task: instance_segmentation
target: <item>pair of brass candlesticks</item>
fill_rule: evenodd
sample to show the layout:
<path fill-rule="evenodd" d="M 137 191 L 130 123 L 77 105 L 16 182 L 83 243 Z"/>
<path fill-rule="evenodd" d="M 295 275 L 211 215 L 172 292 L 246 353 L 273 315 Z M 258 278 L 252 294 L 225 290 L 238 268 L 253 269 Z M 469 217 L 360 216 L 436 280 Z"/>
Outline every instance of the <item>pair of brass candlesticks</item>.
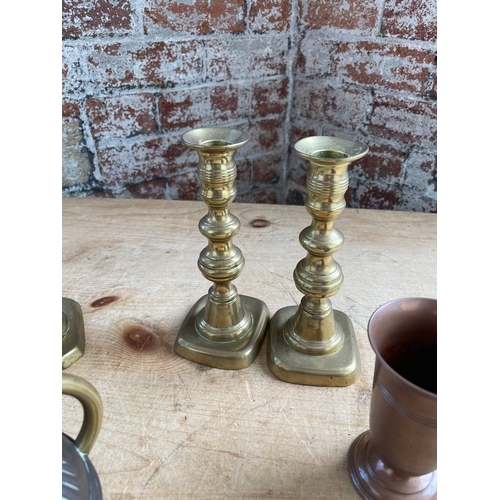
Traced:
<path fill-rule="evenodd" d="M 271 371 L 277 378 L 292 383 L 325 386 L 346 386 L 354 383 L 360 373 L 360 356 L 351 320 L 344 312 L 333 310 L 329 298 L 338 292 L 343 282 L 343 272 L 332 256 L 343 245 L 343 235 L 333 224 L 345 207 L 344 195 L 348 187 L 348 166 L 352 161 L 362 158 L 368 151 L 368 147 L 361 143 L 328 136 L 315 136 L 299 140 L 294 146 L 295 154 L 311 162 L 307 181 L 306 208 L 313 218 L 311 225 L 301 232 L 299 239 L 308 255 L 298 263 L 293 275 L 296 287 L 304 296 L 299 306 L 291 306 L 278 310 L 270 322 L 268 346 L 268 364 Z M 201 251 L 198 266 L 204 277 L 213 282 L 208 294 L 197 301 L 183 322 L 175 342 L 175 351 L 183 357 L 204 365 L 226 369 L 241 369 L 250 365 L 259 353 L 269 321 L 269 310 L 264 302 L 256 298 L 239 295 L 232 282 L 243 270 L 244 258 L 240 250 L 231 241 L 241 227 L 238 218 L 231 214 L 229 208 L 236 195 L 236 167 L 233 159 L 235 151 L 247 143 L 250 137 L 244 132 L 226 128 L 199 128 L 183 134 L 182 141 L 188 147 L 197 151 L 199 156 L 198 171 L 201 198 L 208 205 L 208 214 L 201 219 L 199 225 L 200 232 L 208 239 L 208 246 Z"/>

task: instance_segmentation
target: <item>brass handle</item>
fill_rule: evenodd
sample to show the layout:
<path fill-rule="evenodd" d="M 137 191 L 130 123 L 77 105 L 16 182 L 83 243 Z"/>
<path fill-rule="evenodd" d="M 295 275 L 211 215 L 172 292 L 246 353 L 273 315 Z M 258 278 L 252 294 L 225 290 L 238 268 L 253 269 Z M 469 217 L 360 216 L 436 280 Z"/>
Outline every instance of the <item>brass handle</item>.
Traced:
<path fill-rule="evenodd" d="M 102 401 L 99 394 L 92 384 L 80 377 L 69 373 L 62 373 L 62 394 L 69 395 L 74 397 L 79 400 L 82 405 L 84 413 L 82 426 L 75 442 L 80 452 L 88 454 L 92 448 L 96 440 L 100 430 L 103 416 Z"/>

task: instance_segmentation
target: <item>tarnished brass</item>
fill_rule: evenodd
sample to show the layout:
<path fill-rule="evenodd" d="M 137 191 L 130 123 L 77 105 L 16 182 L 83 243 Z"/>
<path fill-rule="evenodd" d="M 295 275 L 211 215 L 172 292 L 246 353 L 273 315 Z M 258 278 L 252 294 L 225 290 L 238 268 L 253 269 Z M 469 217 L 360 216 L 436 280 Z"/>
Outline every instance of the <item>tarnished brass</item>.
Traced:
<path fill-rule="evenodd" d="M 348 465 L 352 481 L 362 498 L 366 500 L 436 500 L 437 493 L 437 300 L 428 298 L 404 298 L 389 302 L 375 311 L 368 323 L 368 337 L 376 356 L 370 410 L 369 430 L 357 437 L 350 447 Z"/>
<path fill-rule="evenodd" d="M 83 355 L 85 350 L 85 339 L 83 314 L 79 303 L 71 299 L 62 297 L 62 370 L 66 369 Z"/>
<path fill-rule="evenodd" d="M 208 214 L 199 221 L 199 230 L 208 240 L 208 246 L 201 251 L 197 266 L 204 277 L 213 283 L 208 293 L 195 304 L 185 319 L 179 331 L 174 348 L 179 355 L 203 365 L 226 369 L 241 369 L 251 365 L 262 346 L 269 317 L 269 310 L 264 302 L 252 297 L 240 296 L 232 282 L 243 271 L 244 259 L 241 250 L 232 243 L 232 238 L 239 232 L 240 223 L 237 217 L 230 213 L 229 207 L 236 196 L 235 182 L 237 171 L 233 158 L 235 150 L 245 145 L 250 140 L 247 133 L 228 128 L 199 128 L 183 134 L 182 141 L 188 147 L 197 151 L 199 156 L 198 175 L 200 182 L 200 196 L 208 207 Z"/>
<path fill-rule="evenodd" d="M 98 436 L 101 427 L 103 414 L 102 401 L 99 394 L 92 384 L 80 377 L 73 374 L 62 373 L 62 394 L 73 396 L 83 405 L 83 420 L 81 428 L 75 440 L 62 432 L 62 497 L 69 499 L 102 500 L 102 491 L 100 481 L 96 471 L 88 456 Z"/>
<path fill-rule="evenodd" d="M 338 292 L 343 282 L 343 272 L 331 255 L 342 247 L 343 234 L 334 227 L 334 221 L 341 213 L 345 207 L 344 195 L 348 187 L 348 166 L 352 161 L 362 158 L 368 151 L 368 147 L 361 143 L 328 136 L 313 136 L 298 141 L 294 147 L 295 154 L 310 161 L 310 168 L 307 179 L 307 198 L 305 204 L 307 211 L 313 216 L 312 224 L 300 232 L 299 241 L 308 253 L 297 265 L 293 275 L 296 287 L 304 296 L 299 306 L 290 306 L 279 310 L 271 320 L 268 343 L 268 364 L 271 371 L 277 378 L 291 383 L 324 386 L 346 386 L 354 383 L 360 373 L 360 356 L 351 320 L 345 313 L 332 309 L 330 297 Z"/>

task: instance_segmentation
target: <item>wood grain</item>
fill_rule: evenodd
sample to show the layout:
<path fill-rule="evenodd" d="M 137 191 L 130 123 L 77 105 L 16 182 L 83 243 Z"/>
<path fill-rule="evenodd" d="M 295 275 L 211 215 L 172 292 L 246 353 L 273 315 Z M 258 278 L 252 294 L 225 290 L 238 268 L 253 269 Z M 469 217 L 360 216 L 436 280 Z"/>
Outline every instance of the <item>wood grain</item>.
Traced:
<path fill-rule="evenodd" d="M 149 200 L 83 199 L 63 199 L 63 274 L 62 295 L 80 302 L 85 319 L 86 354 L 67 371 L 84 377 L 96 387 L 102 397 L 104 409 L 103 426 L 90 457 L 99 474 L 106 500 L 221 498 L 278 499 L 358 499 L 347 472 L 347 451 L 355 436 L 367 429 L 374 359 L 366 334 L 367 319 L 378 306 L 392 299 L 408 296 L 436 297 L 436 215 L 419 213 L 346 209 L 335 224 L 345 235 L 345 245 L 335 256 L 346 276 L 340 292 L 332 298 L 333 307 L 347 313 L 353 321 L 362 359 L 362 377 L 353 385 L 342 389 L 290 385 L 271 376 L 266 363 L 267 340 L 253 365 L 242 371 L 229 371 L 207 368 L 179 357 L 173 350 L 177 331 L 193 303 L 208 291 L 209 284 L 197 269 L 198 254 L 207 243 L 196 227 L 207 208 L 200 202 Z M 242 228 L 234 240 L 246 257 L 245 269 L 235 283 L 240 293 L 264 299 L 273 315 L 279 308 L 295 304 L 302 298 L 293 283 L 292 270 L 305 253 L 298 240 L 298 234 L 311 220 L 304 207 L 277 205 L 232 204 L 232 212 L 240 218 Z M 78 401 L 63 396 L 63 430 L 75 437 L 83 417 Z M 261 218 L 271 223 L 264 227 L 252 227 L 249 222 Z"/>

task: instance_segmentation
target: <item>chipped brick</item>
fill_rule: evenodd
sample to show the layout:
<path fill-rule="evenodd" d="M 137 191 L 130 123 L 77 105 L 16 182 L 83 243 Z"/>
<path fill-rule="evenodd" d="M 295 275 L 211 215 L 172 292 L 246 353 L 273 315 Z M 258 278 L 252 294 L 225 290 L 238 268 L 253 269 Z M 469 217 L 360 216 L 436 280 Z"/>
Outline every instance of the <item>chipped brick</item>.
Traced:
<path fill-rule="evenodd" d="M 148 181 L 128 186 L 128 190 L 133 198 L 146 199 L 165 199 L 165 181 L 162 179 L 155 179 L 157 180 Z"/>
<path fill-rule="evenodd" d="M 98 153 L 99 164 L 103 181 L 112 189 L 124 184 L 133 184 L 165 176 L 182 168 L 192 167 L 196 165 L 196 156 L 191 155 L 191 151 L 182 144 L 179 136 L 167 136 L 159 138 L 134 142 L 128 142 L 120 146 L 101 149 Z"/>
<path fill-rule="evenodd" d="M 382 34 L 386 36 L 427 41 L 436 41 L 437 37 L 437 4 L 436 0 L 386 0 L 384 7 L 382 30 Z"/>
<path fill-rule="evenodd" d="M 286 110 L 288 91 L 288 78 L 284 78 L 279 80 L 267 80 L 255 83 L 253 88 L 252 105 L 252 116 L 263 117 L 274 114 L 283 114 Z"/>
<path fill-rule="evenodd" d="M 369 132 L 375 135 L 392 139 L 396 139 L 407 143 L 421 146 L 434 147 L 437 137 L 437 108 L 435 102 L 420 101 L 412 99 L 405 99 L 393 96 L 385 96 L 377 95 L 375 98 L 370 123 L 368 127 Z"/>
<path fill-rule="evenodd" d="M 297 57 L 297 74 L 309 77 L 319 77 L 330 76 L 332 73 L 333 58 L 336 50 L 337 44 L 332 40 L 320 38 L 319 39 L 312 36 L 308 36 L 299 42 Z"/>
<path fill-rule="evenodd" d="M 361 42 L 357 43 L 344 43 L 339 46 L 335 55 L 334 66 L 334 73 L 347 82 L 351 82 L 369 86 L 423 94 L 425 80 L 435 60 L 435 55 L 425 50 L 410 48 L 397 44 L 385 44 L 370 42 Z"/>
<path fill-rule="evenodd" d="M 118 1 L 108 0 L 88 0 L 84 2 L 80 0 L 62 0 L 62 31 L 63 37 L 70 37 L 74 38 L 84 35 L 101 35 L 120 34 L 129 32 L 131 28 L 131 6 L 129 0 L 122 0 Z"/>
<path fill-rule="evenodd" d="M 160 32 L 181 34 L 204 35 L 215 33 L 238 33 L 244 31 L 244 10 L 245 4 L 244 0 L 195 0 L 188 2 L 182 1 L 148 0 L 144 7 L 145 30 L 147 34 Z"/>
<path fill-rule="evenodd" d="M 200 200 L 199 191 L 200 184 L 195 170 L 183 173 L 184 174 L 173 175 L 169 177 L 168 182 L 171 199 L 178 200 Z"/>
<path fill-rule="evenodd" d="M 279 75 L 284 73 L 286 64 L 285 57 L 287 50 L 287 37 L 271 37 L 261 36 L 257 38 L 242 37 L 218 40 L 208 40 L 205 44 L 207 52 L 207 77 L 214 81 L 223 81 L 241 78 L 244 74 L 246 78 L 260 78 Z"/>
<path fill-rule="evenodd" d="M 68 187 L 77 184 L 88 182 L 91 168 L 91 165 L 81 128 L 81 123 L 79 119 L 68 119 L 63 121 L 62 130 L 62 187 Z"/>
<path fill-rule="evenodd" d="M 202 51 L 199 43 L 195 41 L 153 42 L 142 42 L 129 41 L 103 45 L 96 45 L 91 48 L 88 57 L 88 63 L 90 78 L 99 86 L 114 88 L 127 87 L 142 88 L 150 86 L 166 87 L 181 83 L 194 83 L 202 80 Z"/>
<path fill-rule="evenodd" d="M 299 4 L 301 13 L 301 17 L 306 28 L 311 29 L 334 28 L 348 30 L 354 30 L 366 33 L 376 28 L 378 15 L 379 3 L 377 0 L 348 0 L 332 2 L 323 0 L 300 0 Z"/>
<path fill-rule="evenodd" d="M 254 203 L 271 204 L 275 204 L 278 202 L 277 187 L 271 187 L 269 188 L 255 189 L 251 191 L 237 195 L 235 202 L 240 203 Z"/>
<path fill-rule="evenodd" d="M 291 0 L 252 0 L 250 5 L 249 18 L 249 28 L 253 31 L 261 33 L 271 31 L 284 32 L 289 30 L 291 21 Z"/>
<path fill-rule="evenodd" d="M 363 179 L 382 179 L 391 182 L 401 176 L 405 159 L 405 151 L 401 148 L 397 148 L 384 144 L 372 144 L 368 141 L 366 141 L 369 147 L 369 151 L 366 156 L 361 159 L 354 162 L 350 168 L 351 174 Z"/>
<path fill-rule="evenodd" d="M 148 134 L 156 131 L 156 126 L 154 114 L 155 99 L 153 95 L 147 94 L 133 94 L 114 97 L 96 98 L 91 98 L 87 100 L 86 107 L 91 126 L 93 136 L 97 138 L 102 137 L 116 137 L 114 138 L 126 137 L 139 134 Z"/>
<path fill-rule="evenodd" d="M 253 179 L 255 184 L 264 184 L 269 182 L 278 180 L 280 177 L 282 169 L 282 159 L 281 155 L 275 153 L 259 157 L 253 160 Z"/>
<path fill-rule="evenodd" d="M 217 123 L 221 124 L 228 120 L 234 120 L 247 116 L 249 111 L 249 89 L 243 86 L 229 85 L 219 85 L 212 87 L 203 87 L 175 90 L 164 92 L 160 97 L 158 101 L 159 116 L 161 125 L 169 129 L 175 129 L 187 127 L 213 125 Z"/>
<path fill-rule="evenodd" d="M 294 100 L 295 112 L 299 113 L 301 116 L 354 129 L 360 126 L 365 120 L 366 110 L 371 98 L 370 93 L 364 90 L 344 89 L 340 89 L 333 87 L 329 81 L 324 81 L 320 80 L 308 81 L 297 80 L 295 85 Z"/>

